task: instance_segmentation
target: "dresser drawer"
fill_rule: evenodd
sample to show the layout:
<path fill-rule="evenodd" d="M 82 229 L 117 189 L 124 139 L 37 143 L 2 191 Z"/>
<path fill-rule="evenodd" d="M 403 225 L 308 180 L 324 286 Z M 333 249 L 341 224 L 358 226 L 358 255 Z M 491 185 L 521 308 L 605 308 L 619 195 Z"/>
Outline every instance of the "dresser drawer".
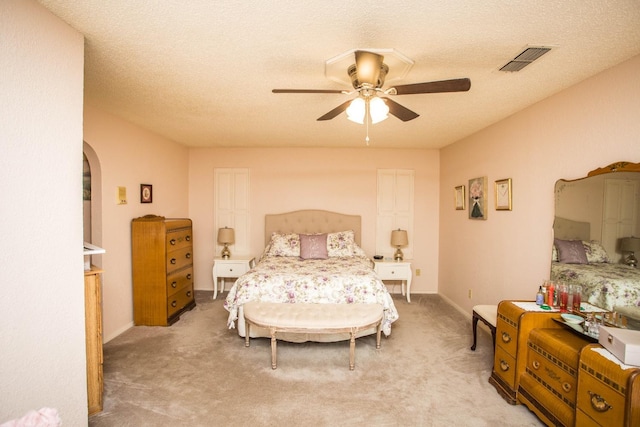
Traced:
<path fill-rule="evenodd" d="M 186 286 L 192 285 L 193 281 L 193 268 L 194 267 L 190 266 L 184 269 L 176 271 L 167 276 L 167 296 L 171 297 L 170 296 L 174 294 L 178 291 Z"/>
<path fill-rule="evenodd" d="M 192 246 L 188 246 L 168 253 L 166 258 L 167 266 L 167 273 L 180 269 L 188 265 L 192 264 Z"/>
<path fill-rule="evenodd" d="M 192 228 L 181 228 L 183 229 L 169 230 L 166 234 L 166 247 L 168 252 L 174 251 L 174 250 L 192 246 Z"/>
<path fill-rule="evenodd" d="M 190 285 L 184 288 L 183 288 L 168 298 L 167 303 L 167 308 L 168 318 L 170 319 L 176 314 L 177 314 L 194 299 L 193 287 L 194 286 Z"/>
<path fill-rule="evenodd" d="M 499 316 L 497 320 L 496 331 L 496 345 L 501 347 L 510 355 L 515 358 L 517 350 L 517 329 L 515 325 L 503 317 Z"/>
<path fill-rule="evenodd" d="M 516 359 L 500 346 L 496 346 L 495 350 L 494 365 L 493 371 L 512 390 L 515 390 L 516 368 Z"/>
<path fill-rule="evenodd" d="M 581 369 L 579 384 L 579 392 L 577 398 L 577 404 L 580 409 L 597 423 L 603 426 L 624 426 L 625 404 L 625 397 L 608 386 L 598 380 Z"/>
<path fill-rule="evenodd" d="M 518 400 L 524 404 L 540 418 L 546 425 L 555 426 L 562 426 L 569 427 L 574 426 L 575 414 L 575 405 L 564 402 L 558 398 L 553 389 L 549 389 L 540 383 L 527 372 L 521 376 L 519 381 Z"/>
<path fill-rule="evenodd" d="M 575 405 L 577 385 L 577 374 L 573 368 L 560 361 L 546 352 L 540 354 L 537 350 L 532 348 L 529 352 L 528 357 L 528 363 L 526 369 L 526 373 L 531 376 L 534 380 L 550 390 L 552 390 L 553 394 L 567 404 Z"/>
<path fill-rule="evenodd" d="M 245 261 L 241 262 L 226 261 L 222 262 L 216 261 L 216 275 L 221 277 L 230 278 L 236 278 L 249 271 L 249 263 Z"/>

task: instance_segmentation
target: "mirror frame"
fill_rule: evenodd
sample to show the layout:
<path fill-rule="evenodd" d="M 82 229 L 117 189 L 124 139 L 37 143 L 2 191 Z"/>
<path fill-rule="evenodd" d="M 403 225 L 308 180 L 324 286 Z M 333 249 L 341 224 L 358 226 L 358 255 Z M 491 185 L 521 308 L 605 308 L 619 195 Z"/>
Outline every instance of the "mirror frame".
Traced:
<path fill-rule="evenodd" d="M 589 177 L 608 173 L 623 172 L 640 172 L 640 163 L 635 163 L 620 161 L 621 162 L 616 162 L 604 167 L 599 168 L 591 171 L 586 176 Z"/>

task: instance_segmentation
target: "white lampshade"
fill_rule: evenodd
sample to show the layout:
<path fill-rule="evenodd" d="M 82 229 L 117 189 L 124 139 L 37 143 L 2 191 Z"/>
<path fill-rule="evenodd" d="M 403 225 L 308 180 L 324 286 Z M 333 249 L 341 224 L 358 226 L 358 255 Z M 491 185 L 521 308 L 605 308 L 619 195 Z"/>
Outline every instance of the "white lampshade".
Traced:
<path fill-rule="evenodd" d="M 369 111 L 371 119 L 371 123 L 374 124 L 382 121 L 388 118 L 389 108 L 383 99 L 376 97 L 372 97 L 369 102 L 369 107 L 370 105 Z"/>
<path fill-rule="evenodd" d="M 220 244 L 233 244 L 235 240 L 235 238 L 234 229 L 225 227 L 226 228 L 220 228 L 218 231 L 217 242 Z"/>
<path fill-rule="evenodd" d="M 346 112 L 348 119 L 359 124 L 363 124 L 365 116 L 366 110 L 365 100 L 360 97 L 353 99 L 350 105 L 346 110 Z"/>
<path fill-rule="evenodd" d="M 403 230 L 399 229 L 397 230 L 393 230 L 391 234 L 391 246 L 399 248 L 400 247 L 404 247 L 408 245 L 408 235 L 406 230 Z"/>

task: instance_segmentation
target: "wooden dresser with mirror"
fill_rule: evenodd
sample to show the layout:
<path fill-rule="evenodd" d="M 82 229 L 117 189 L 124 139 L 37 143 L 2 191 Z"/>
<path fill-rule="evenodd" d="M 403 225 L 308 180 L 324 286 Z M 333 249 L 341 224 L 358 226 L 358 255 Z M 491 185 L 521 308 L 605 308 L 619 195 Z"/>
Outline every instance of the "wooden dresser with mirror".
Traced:
<path fill-rule="evenodd" d="M 498 318 L 496 328 L 496 343 L 493 372 L 489 381 L 506 401 L 512 404 L 524 404 L 547 425 L 575 426 L 640 426 L 640 367 L 625 365 L 598 343 L 570 331 L 554 319 L 560 317 L 559 312 L 543 312 L 527 306 L 526 302 L 502 301 L 498 307 Z M 592 171 L 583 179 L 558 181 L 555 190 L 556 218 L 568 219 L 567 223 L 572 227 L 577 224 L 579 231 L 554 228 L 554 234 L 568 240 L 596 241 L 600 243 L 608 255 L 607 263 L 620 266 L 634 277 L 632 267 L 625 265 L 625 254 L 620 251 L 620 239 L 640 235 L 640 163 L 618 162 Z M 633 278 L 618 287 L 616 295 L 614 289 L 606 288 L 600 293 L 593 283 L 582 294 L 582 300 L 606 311 L 618 311 L 629 317 L 629 328 L 637 329 L 640 324 L 640 300 L 636 301 L 634 295 L 640 299 L 640 281 Z M 557 277 L 553 277 L 553 267 L 551 280 L 562 281 Z M 591 269 L 598 269 L 595 260 Z"/>

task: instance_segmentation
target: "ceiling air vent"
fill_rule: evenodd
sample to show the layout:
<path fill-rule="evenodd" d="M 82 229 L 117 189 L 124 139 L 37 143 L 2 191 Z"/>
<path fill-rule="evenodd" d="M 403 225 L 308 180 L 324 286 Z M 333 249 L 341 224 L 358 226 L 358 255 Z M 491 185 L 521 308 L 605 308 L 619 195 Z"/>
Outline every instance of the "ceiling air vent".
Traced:
<path fill-rule="evenodd" d="M 500 71 L 511 72 L 516 72 L 521 70 L 528 65 L 539 58 L 546 53 L 552 49 L 549 47 L 531 47 L 526 49 L 505 65 L 499 69 Z"/>

